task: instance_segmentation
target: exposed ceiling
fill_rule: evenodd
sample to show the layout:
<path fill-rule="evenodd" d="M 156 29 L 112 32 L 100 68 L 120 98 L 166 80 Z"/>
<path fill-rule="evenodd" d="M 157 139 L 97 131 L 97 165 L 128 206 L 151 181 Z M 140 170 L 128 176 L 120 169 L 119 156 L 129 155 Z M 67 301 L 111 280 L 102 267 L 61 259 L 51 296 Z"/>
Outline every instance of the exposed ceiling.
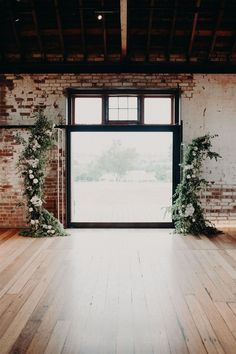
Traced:
<path fill-rule="evenodd" d="M 157 68 L 185 68 L 185 71 L 195 67 L 215 68 L 219 67 L 234 71 L 236 64 L 236 0 L 67 0 L 0 0 L 0 68 L 26 67 L 49 66 L 53 63 L 54 67 L 92 67 L 99 66 L 104 68 L 115 67 L 130 67 Z"/>

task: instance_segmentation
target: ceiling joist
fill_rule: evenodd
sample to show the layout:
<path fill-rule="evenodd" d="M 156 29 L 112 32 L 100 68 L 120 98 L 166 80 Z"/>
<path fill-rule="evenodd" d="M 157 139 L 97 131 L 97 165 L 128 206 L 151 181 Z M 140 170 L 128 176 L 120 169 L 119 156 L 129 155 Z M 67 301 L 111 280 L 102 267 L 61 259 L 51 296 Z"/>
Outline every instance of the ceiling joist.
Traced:
<path fill-rule="evenodd" d="M 121 33 L 121 57 L 122 59 L 126 58 L 127 54 L 127 0 L 120 0 L 120 15 Z"/>
<path fill-rule="evenodd" d="M 44 50 L 39 27 L 38 22 L 36 11 L 35 4 L 35 0 L 31 0 L 32 14 L 34 24 L 36 33 L 37 33 L 38 43 L 41 55 L 44 60 L 46 59 L 45 51 Z"/>
<path fill-rule="evenodd" d="M 224 12 L 225 0 L 222 0 L 220 6 L 220 8 L 218 14 L 215 28 L 213 32 L 210 48 L 208 54 L 208 60 L 210 60 L 211 55 L 213 52 L 215 47 L 217 36 L 217 32 L 221 23 Z"/>
<path fill-rule="evenodd" d="M 170 59 L 171 50 L 174 36 L 175 32 L 175 28 L 177 13 L 178 0 L 175 0 L 174 10 L 172 22 L 170 34 L 169 38 L 169 42 L 166 55 L 166 60 L 169 61 Z"/>
<path fill-rule="evenodd" d="M 62 55 L 65 62 L 66 59 L 65 47 L 64 40 L 62 26 L 61 18 L 60 13 L 59 7 L 58 0 L 54 0 L 54 3 L 56 12 L 56 16 L 58 31 L 60 42 L 61 49 L 62 51 Z"/>
<path fill-rule="evenodd" d="M 150 0 L 150 8 L 148 24 L 147 40 L 146 55 L 146 61 L 149 61 L 149 57 L 151 41 L 152 26 L 153 22 L 153 14 L 154 10 L 155 0 Z"/>
<path fill-rule="evenodd" d="M 201 4 L 201 0 L 196 0 L 196 7 L 193 20 L 192 28 L 191 32 L 190 41 L 189 43 L 187 56 L 188 60 L 190 59 L 193 47 L 194 41 L 196 30 L 199 13 L 199 11 Z"/>
<path fill-rule="evenodd" d="M 80 16 L 80 29 L 82 49 L 83 57 L 84 61 L 88 60 L 87 59 L 87 51 L 85 39 L 85 32 L 84 19 L 83 2 L 82 0 L 79 0 L 79 4 L 80 8 L 79 12 Z"/>

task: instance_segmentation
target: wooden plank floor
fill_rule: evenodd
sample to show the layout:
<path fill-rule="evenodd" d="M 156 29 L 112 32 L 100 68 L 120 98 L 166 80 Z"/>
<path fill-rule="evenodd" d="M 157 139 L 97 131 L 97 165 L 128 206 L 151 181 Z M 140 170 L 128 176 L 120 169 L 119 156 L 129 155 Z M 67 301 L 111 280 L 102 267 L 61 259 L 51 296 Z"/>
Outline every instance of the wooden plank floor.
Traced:
<path fill-rule="evenodd" d="M 71 230 L 72 236 L 63 238 L 35 239 L 19 237 L 16 230 L 0 230 L 0 353 L 40 353 L 126 354 L 179 353 L 217 353 L 236 354 L 236 232 L 230 231 L 213 239 L 173 235 L 171 230 L 96 230 Z"/>

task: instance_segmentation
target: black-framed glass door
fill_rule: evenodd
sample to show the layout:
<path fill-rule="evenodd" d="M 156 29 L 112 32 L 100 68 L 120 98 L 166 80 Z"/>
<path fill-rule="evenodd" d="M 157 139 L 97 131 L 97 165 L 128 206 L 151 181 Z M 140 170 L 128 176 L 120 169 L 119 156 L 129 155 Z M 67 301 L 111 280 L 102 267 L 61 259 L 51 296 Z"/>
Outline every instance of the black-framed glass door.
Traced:
<path fill-rule="evenodd" d="M 80 125 L 68 127 L 67 134 L 68 176 L 68 227 L 172 227 L 171 215 L 166 208 L 171 206 L 174 191 L 179 181 L 179 174 L 181 126 L 177 125 L 145 126 L 125 126 Z"/>

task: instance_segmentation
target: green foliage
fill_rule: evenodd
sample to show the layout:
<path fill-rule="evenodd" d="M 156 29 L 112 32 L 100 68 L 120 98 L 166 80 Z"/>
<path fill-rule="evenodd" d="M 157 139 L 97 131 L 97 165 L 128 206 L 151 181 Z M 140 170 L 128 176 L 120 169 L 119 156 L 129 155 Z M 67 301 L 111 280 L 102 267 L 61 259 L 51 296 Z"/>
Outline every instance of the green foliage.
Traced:
<path fill-rule="evenodd" d="M 15 137 L 18 142 L 22 143 L 25 147 L 18 161 L 18 167 L 20 172 L 24 179 L 24 195 L 26 196 L 27 204 L 27 219 L 29 224 L 29 228 L 20 234 L 33 237 L 54 236 L 62 236 L 66 235 L 63 225 L 50 213 L 42 207 L 43 201 L 43 187 L 45 176 L 45 168 L 47 160 L 48 152 L 55 143 L 54 125 L 45 117 L 42 110 L 40 110 L 36 115 L 36 123 L 31 129 L 28 141 L 25 141 L 22 137 L 18 136 Z"/>
<path fill-rule="evenodd" d="M 176 190 L 174 197 L 174 202 L 172 208 L 172 215 L 177 233 L 187 233 L 196 235 L 200 234 L 211 235 L 219 232 L 209 221 L 204 219 L 204 212 L 201 205 L 199 193 L 203 187 L 208 186 L 209 182 L 202 178 L 201 172 L 203 161 L 208 158 L 217 160 L 221 156 L 217 153 L 212 151 L 212 144 L 211 139 L 217 135 L 210 136 L 208 133 L 207 135 L 194 139 L 191 144 L 187 145 L 184 155 L 184 160 L 181 165 L 182 169 L 182 179 Z"/>

